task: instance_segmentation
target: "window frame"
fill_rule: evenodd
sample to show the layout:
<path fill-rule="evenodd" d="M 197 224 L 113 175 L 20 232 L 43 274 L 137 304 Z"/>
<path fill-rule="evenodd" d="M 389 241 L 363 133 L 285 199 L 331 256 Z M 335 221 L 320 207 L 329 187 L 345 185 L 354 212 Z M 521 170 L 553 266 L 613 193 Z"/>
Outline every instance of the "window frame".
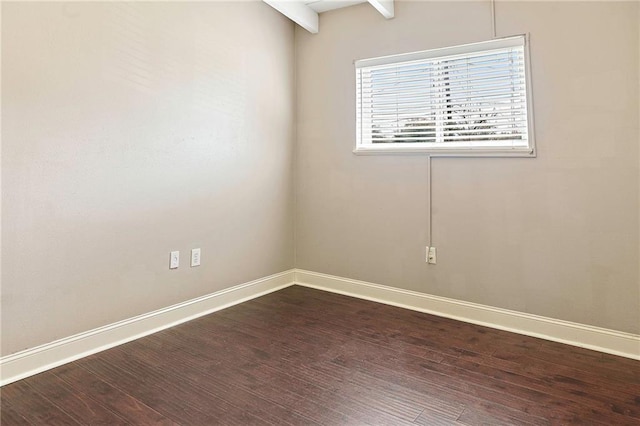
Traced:
<path fill-rule="evenodd" d="M 427 154 L 431 156 L 470 157 L 536 157 L 536 151 L 533 114 L 533 93 L 531 81 L 531 69 L 529 47 L 529 34 L 523 34 L 479 42 L 415 52 L 358 60 L 354 61 L 356 89 L 355 121 L 356 125 L 356 143 L 353 153 L 357 155 L 406 154 Z M 442 57 L 485 51 L 523 45 L 525 84 L 527 135 L 528 146 L 517 147 L 441 147 L 429 146 L 430 142 L 396 143 L 362 143 L 362 121 L 360 115 L 363 108 L 358 108 L 359 91 L 358 74 L 361 68 Z"/>

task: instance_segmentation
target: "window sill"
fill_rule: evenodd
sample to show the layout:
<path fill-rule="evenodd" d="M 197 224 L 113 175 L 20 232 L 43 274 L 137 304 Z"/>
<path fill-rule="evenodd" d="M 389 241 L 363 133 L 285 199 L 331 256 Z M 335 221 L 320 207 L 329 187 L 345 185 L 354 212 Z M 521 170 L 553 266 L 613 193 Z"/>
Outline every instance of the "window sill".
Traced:
<path fill-rule="evenodd" d="M 434 157 L 527 157 L 531 158 L 536 157 L 535 150 L 528 147 L 506 148 L 448 148 L 420 147 L 400 147 L 394 146 L 382 145 L 380 146 L 361 146 L 357 147 L 352 151 L 356 155 L 428 155 Z"/>

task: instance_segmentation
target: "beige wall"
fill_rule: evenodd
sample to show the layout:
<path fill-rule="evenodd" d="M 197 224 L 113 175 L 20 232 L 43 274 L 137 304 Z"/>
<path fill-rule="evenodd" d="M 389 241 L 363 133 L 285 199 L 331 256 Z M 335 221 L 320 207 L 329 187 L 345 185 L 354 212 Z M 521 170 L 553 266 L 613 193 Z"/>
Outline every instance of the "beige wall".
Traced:
<path fill-rule="evenodd" d="M 514 310 L 635 333 L 640 333 L 639 235 L 639 65 L 638 3 L 496 2 L 497 36 L 530 33 L 534 104 L 538 158 L 433 158 L 433 244 L 438 250 L 438 265 L 424 264 L 428 217 L 427 162 L 424 156 L 356 156 L 351 153 L 355 141 L 353 60 L 484 40 L 491 38 L 490 2 L 480 2 L 396 2 L 396 18 L 387 22 L 367 4 L 322 14 L 317 36 L 296 29 L 297 92 L 296 267 Z"/>
<path fill-rule="evenodd" d="M 367 4 L 322 14 L 319 35 L 296 29 L 296 52 L 292 24 L 263 3 L 2 3 L 2 356 L 294 267 L 293 222 L 296 226 L 296 267 L 629 332 L 640 333 L 640 226 L 639 74 L 638 3 L 497 3 L 497 35 L 531 33 L 538 159 L 489 159 L 437 158 L 433 160 L 433 241 L 438 250 L 438 265 L 424 264 L 427 227 L 426 157 L 422 156 L 354 157 L 354 59 L 490 39 L 489 2 L 396 2 L 396 18 L 387 22 Z M 188 268 L 189 249 L 203 248 L 203 265 Z M 297 92 L 296 177 L 293 173 L 294 88 Z M 181 268 L 168 271 L 168 251 L 181 250 Z M 293 181 L 297 205 L 293 215 Z"/>
<path fill-rule="evenodd" d="M 264 3 L 2 3 L 2 356 L 293 267 L 293 186 L 292 172 L 294 97 L 293 24 Z M 202 267 L 192 269 L 187 265 L 190 248 L 202 248 Z M 168 270 L 169 250 L 181 250 L 181 267 L 175 271 Z"/>

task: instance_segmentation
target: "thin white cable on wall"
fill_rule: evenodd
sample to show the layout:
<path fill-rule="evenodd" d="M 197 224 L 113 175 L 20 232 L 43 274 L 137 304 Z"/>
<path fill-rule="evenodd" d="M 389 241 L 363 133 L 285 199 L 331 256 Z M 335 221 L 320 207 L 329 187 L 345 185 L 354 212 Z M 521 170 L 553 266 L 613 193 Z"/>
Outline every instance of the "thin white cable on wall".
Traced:
<path fill-rule="evenodd" d="M 433 245 L 432 224 L 433 220 L 432 197 L 432 159 L 431 155 L 427 155 L 427 185 L 428 195 L 427 199 L 428 205 L 428 213 L 427 218 L 428 222 L 427 226 L 428 232 L 428 247 L 432 247 Z M 491 35 L 493 39 L 497 38 L 495 4 L 495 0 L 490 0 L 491 13 Z"/>
<path fill-rule="evenodd" d="M 495 38 L 497 37 L 496 26 L 495 6 L 495 0 L 490 0 L 491 10 L 491 19 L 492 33 L 492 37 Z"/>
<path fill-rule="evenodd" d="M 431 159 L 431 155 L 427 155 L 427 185 L 428 195 L 427 199 L 428 203 L 428 247 L 432 247 L 432 202 L 432 174 L 431 170 L 432 168 Z"/>

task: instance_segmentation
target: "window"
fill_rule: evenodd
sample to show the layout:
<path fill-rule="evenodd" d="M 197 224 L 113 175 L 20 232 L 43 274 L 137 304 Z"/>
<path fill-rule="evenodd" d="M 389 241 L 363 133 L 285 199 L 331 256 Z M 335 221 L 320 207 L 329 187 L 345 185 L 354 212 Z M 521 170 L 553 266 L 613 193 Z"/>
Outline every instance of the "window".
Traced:
<path fill-rule="evenodd" d="M 355 153 L 427 152 L 433 155 L 494 156 L 535 156 L 534 145 L 526 36 L 517 36 L 471 44 L 399 55 L 356 61 L 357 117 L 357 140 Z"/>

